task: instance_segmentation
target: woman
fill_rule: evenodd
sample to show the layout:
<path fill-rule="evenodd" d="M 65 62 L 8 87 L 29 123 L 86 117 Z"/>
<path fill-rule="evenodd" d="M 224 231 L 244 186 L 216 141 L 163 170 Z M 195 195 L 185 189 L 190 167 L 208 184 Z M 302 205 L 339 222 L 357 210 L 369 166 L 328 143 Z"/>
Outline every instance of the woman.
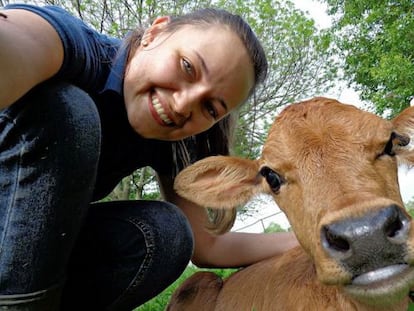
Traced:
<path fill-rule="evenodd" d="M 248 25 L 239 17 L 220 10 L 207 9 L 179 17 L 159 17 L 145 31 L 137 30 L 122 41 L 99 34 L 60 8 L 25 5 L 8 5 L 2 12 L 0 19 L 0 107 L 0 242 L 0 306 L 8 310 L 130 310 L 155 296 L 178 277 L 191 259 L 196 265 L 206 267 L 241 267 L 282 252 L 297 243 L 291 234 L 272 235 L 223 232 L 231 226 L 233 216 L 217 211 L 213 230 L 205 230 L 209 219 L 204 209 L 180 198 L 172 189 L 173 180 L 178 171 L 191 162 L 212 154 L 228 154 L 232 112 L 244 102 L 265 77 L 267 65 L 262 47 Z M 142 166 L 152 166 L 158 174 L 165 202 L 149 201 L 133 201 L 93 203 L 107 195 L 122 178 Z M 212 231 L 223 233 L 216 236 Z"/>

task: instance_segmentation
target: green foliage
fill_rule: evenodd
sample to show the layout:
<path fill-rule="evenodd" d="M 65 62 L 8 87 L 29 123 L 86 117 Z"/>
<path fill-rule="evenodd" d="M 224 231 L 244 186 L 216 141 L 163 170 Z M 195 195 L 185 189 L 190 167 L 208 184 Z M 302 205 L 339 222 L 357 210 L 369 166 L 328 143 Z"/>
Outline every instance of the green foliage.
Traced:
<path fill-rule="evenodd" d="M 325 0 L 329 8 L 329 12 L 335 19 L 335 31 L 339 57 L 343 57 L 345 61 L 345 78 L 361 92 L 361 98 L 373 102 L 376 107 L 376 112 L 390 117 L 395 115 L 408 105 L 414 94 L 414 65 L 413 61 L 414 53 L 414 2 L 410 0 L 386 0 L 382 1 L 370 0 Z"/>
<path fill-rule="evenodd" d="M 409 200 L 411 201 L 405 203 L 405 206 L 408 212 L 413 219 L 414 217 L 414 202 L 413 200 Z"/>
<path fill-rule="evenodd" d="M 106 201 L 115 200 L 142 199 L 153 200 L 157 200 L 161 198 L 159 189 L 156 177 L 153 171 L 150 167 L 145 167 L 135 171 L 130 175 L 121 180 L 115 188 L 104 200 Z"/>
<path fill-rule="evenodd" d="M 313 20 L 309 19 L 303 12 L 295 8 L 292 2 L 269 0 L 256 1 L 219 0 L 217 5 L 239 14 L 245 18 L 260 38 L 267 54 L 269 65 L 269 75 L 263 86 L 257 90 L 248 103 L 242 107 L 239 119 L 234 152 L 237 155 L 248 158 L 257 158 L 260 152 L 270 126 L 280 109 L 290 103 L 314 95 L 319 92 L 323 92 L 330 88 L 335 80 L 337 68 L 331 50 L 331 35 L 327 32 L 321 31 L 316 28 Z"/>
<path fill-rule="evenodd" d="M 267 226 L 269 227 L 265 228 L 264 232 L 267 233 L 284 232 L 288 231 L 284 229 L 279 224 L 272 222 Z"/>

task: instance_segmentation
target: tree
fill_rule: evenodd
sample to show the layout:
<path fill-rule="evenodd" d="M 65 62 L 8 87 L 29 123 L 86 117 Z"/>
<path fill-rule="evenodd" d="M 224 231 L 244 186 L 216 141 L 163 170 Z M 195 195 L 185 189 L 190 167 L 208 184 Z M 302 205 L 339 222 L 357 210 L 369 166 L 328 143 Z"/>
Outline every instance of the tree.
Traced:
<path fill-rule="evenodd" d="M 104 200 L 121 200 L 136 199 L 134 200 L 147 199 L 156 200 L 161 198 L 160 190 L 156 179 L 154 171 L 149 167 L 144 167 L 135 171 L 130 175 L 122 179 L 114 189 Z"/>
<path fill-rule="evenodd" d="M 413 61 L 414 53 L 414 2 L 410 0 L 321 0 L 328 4 L 328 12 L 333 18 L 339 57 L 345 59 L 344 70 L 345 79 L 357 90 L 361 92 L 361 99 L 371 101 L 375 106 L 375 113 L 391 117 L 395 115 L 408 105 L 414 94 L 414 65 Z"/>
<path fill-rule="evenodd" d="M 149 0 L 57 0 L 34 0 L 25 2 L 39 4 L 57 5 L 65 8 L 92 26 L 97 30 L 103 33 L 119 37 L 123 37 L 128 31 L 137 27 L 147 27 L 155 17 L 165 15 L 178 15 L 202 5 L 207 6 L 211 5 L 211 1 L 207 0 L 198 1 L 178 0 L 165 0 L 163 1 Z M 2 5 L 15 2 L 22 2 L 14 0 L 0 0 Z"/>
<path fill-rule="evenodd" d="M 331 50 L 331 36 L 329 32 L 322 31 L 317 29 L 313 20 L 308 18 L 303 12 L 295 8 L 294 4 L 290 1 L 256 0 L 241 1 L 237 0 L 220 0 L 217 5 L 244 16 L 261 40 L 267 54 L 269 65 L 269 74 L 265 83 L 242 109 L 240 115 L 234 153 L 243 157 L 258 158 L 269 128 L 280 109 L 288 104 L 325 91 L 332 87 L 336 76 L 336 63 Z"/>

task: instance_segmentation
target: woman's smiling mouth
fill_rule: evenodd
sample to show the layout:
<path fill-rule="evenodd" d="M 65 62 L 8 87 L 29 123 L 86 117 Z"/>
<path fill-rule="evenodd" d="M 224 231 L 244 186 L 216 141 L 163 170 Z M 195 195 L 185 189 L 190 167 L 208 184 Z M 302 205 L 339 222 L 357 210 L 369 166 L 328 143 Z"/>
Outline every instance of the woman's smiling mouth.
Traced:
<path fill-rule="evenodd" d="M 155 117 L 157 117 L 166 125 L 172 126 L 174 123 L 168 116 L 158 98 L 154 95 L 152 95 L 151 98 L 151 104 L 154 109 L 152 111 L 154 115 L 155 113 Z"/>

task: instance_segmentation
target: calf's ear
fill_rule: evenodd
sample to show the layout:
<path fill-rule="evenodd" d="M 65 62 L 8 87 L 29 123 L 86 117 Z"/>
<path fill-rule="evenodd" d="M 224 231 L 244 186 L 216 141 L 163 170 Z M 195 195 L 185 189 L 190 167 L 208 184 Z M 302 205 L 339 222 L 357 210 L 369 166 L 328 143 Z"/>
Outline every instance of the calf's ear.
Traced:
<path fill-rule="evenodd" d="M 407 164 L 411 166 L 414 165 L 414 107 L 409 107 L 404 110 L 397 116 L 392 120 L 395 133 L 399 136 L 401 141 L 394 150 L 398 158 L 399 162 Z"/>
<path fill-rule="evenodd" d="M 213 156 L 201 160 L 191 165 L 179 173 L 174 182 L 174 190 L 181 196 L 193 202 L 206 207 L 215 208 L 234 208 L 249 201 L 251 197 L 261 191 L 261 183 L 262 177 L 258 173 L 259 169 L 259 165 L 257 161 L 227 156 Z"/>

